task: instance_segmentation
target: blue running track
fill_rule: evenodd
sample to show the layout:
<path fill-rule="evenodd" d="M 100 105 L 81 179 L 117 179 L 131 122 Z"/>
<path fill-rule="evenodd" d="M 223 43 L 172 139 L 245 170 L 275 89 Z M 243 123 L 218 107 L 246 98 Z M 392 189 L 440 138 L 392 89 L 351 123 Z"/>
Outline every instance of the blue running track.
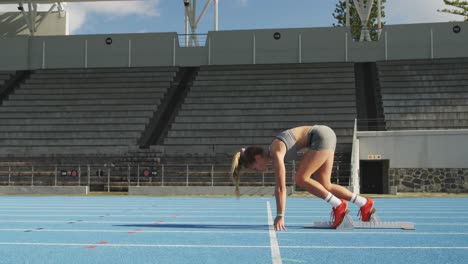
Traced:
<path fill-rule="evenodd" d="M 306 229 L 302 227 L 316 221 L 329 220 L 330 208 L 324 201 L 314 198 L 288 198 L 286 214 L 287 232 L 275 232 L 271 230 L 271 221 L 276 212 L 274 198 L 213 198 L 167 197 L 31 197 L 6 196 L 0 198 L 0 263 L 56 264 L 121 263 L 157 263 L 166 264 L 197 263 L 236 264 L 243 263 L 322 263 L 326 264 L 365 263 L 468 263 L 468 198 L 397 198 L 393 199 L 375 198 L 375 204 L 379 218 L 384 221 L 407 221 L 416 223 L 416 231 L 366 229 L 350 230 Z M 357 207 L 350 204 L 351 213 L 356 221 Z"/>

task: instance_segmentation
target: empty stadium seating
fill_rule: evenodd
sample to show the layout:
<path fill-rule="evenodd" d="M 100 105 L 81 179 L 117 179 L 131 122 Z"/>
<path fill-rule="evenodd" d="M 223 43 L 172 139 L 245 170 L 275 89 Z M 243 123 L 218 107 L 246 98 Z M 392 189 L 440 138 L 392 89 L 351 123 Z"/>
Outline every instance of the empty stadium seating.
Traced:
<path fill-rule="evenodd" d="M 0 108 L 0 154 L 7 155 L 11 153 L 18 156 L 68 154 L 114 154 L 125 153 L 137 147 L 136 143 L 173 81 L 177 68 L 173 67 L 162 67 L 160 68 L 123 68 L 39 70 L 32 72 L 28 78 L 5 100 Z"/>
<path fill-rule="evenodd" d="M 268 145 L 275 134 L 291 127 L 303 125 L 326 124 L 335 130 L 339 138 L 339 144 L 349 145 L 351 142 L 353 123 L 356 113 L 353 64 L 341 63 L 332 63 L 328 64 L 301 64 L 230 66 L 205 66 L 201 68 L 196 79 L 164 141 L 166 154 L 195 153 L 213 155 L 231 153 L 246 145 Z"/>
<path fill-rule="evenodd" d="M 379 62 L 378 65 L 386 125 L 388 130 L 454 129 L 459 128 L 468 128 L 468 59 L 445 59 L 443 60 L 424 60 L 402 61 Z"/>

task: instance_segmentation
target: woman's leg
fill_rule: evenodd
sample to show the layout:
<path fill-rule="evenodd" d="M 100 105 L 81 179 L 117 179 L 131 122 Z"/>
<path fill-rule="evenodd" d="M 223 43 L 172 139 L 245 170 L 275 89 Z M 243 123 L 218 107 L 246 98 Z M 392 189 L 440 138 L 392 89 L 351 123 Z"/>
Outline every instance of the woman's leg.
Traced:
<path fill-rule="evenodd" d="M 314 178 L 323 186 L 334 195 L 341 199 L 349 201 L 351 200 L 353 193 L 344 187 L 336 184 L 331 183 L 331 175 L 333 166 L 334 158 L 334 151 L 330 151 L 329 155 L 322 166 L 314 173 Z"/>
<path fill-rule="evenodd" d="M 295 178 L 296 183 L 302 188 L 314 195 L 320 198 L 325 199 L 329 192 L 321 183 L 311 178 L 311 175 L 321 168 L 327 160 L 330 155 L 330 152 L 334 151 L 318 151 L 308 150 L 304 155 L 303 159 L 300 164 L 296 171 Z"/>

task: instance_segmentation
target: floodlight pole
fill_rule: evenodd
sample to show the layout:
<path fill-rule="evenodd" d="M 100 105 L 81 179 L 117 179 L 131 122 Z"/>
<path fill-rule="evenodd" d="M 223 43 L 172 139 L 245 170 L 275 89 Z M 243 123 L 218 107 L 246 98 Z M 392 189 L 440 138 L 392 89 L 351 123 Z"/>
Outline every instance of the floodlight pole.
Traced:
<path fill-rule="evenodd" d="M 367 26 L 374 1 L 375 0 L 351 0 L 355 3 L 356 10 L 361 20 L 361 24 L 362 28 L 361 32 L 360 41 L 371 41 L 370 32 Z"/>
<path fill-rule="evenodd" d="M 18 10 L 20 10 L 23 17 L 26 23 L 28 29 L 31 36 L 34 36 L 35 32 L 37 32 L 37 29 L 40 25 L 51 13 L 56 7 L 59 12 L 61 18 L 65 16 L 65 11 L 60 1 L 58 1 L 52 5 L 48 11 L 43 18 L 39 21 L 37 21 L 37 2 L 34 0 L 27 0 L 27 10 L 24 6 L 23 0 L 19 0 L 18 6 Z"/>
<path fill-rule="evenodd" d="M 183 0 L 185 12 L 185 46 L 198 46 L 199 44 L 198 36 L 196 34 L 197 29 L 200 22 L 207 10 L 212 1 L 214 6 L 214 30 L 217 31 L 218 29 L 218 0 L 207 0 L 206 4 L 197 19 L 196 8 L 197 0 Z M 189 31 L 190 28 L 190 33 Z"/>

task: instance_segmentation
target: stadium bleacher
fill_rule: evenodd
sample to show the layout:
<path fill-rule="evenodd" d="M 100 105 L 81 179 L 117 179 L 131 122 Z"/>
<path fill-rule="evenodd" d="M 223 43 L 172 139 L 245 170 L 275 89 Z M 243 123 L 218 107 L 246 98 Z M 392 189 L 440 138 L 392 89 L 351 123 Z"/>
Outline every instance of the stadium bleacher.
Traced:
<path fill-rule="evenodd" d="M 158 106 L 169 88 L 176 72 L 177 67 L 161 67 L 157 68 L 114 68 L 92 69 L 62 69 L 33 71 L 27 79 L 9 95 L 0 108 L 0 150 L 1 154 L 15 153 L 19 156 L 58 154 L 114 154 L 125 153 L 133 149 L 137 148 L 136 143 L 153 113 L 157 110 Z"/>
<path fill-rule="evenodd" d="M 433 129 L 447 129 L 468 128 L 468 78 L 468 59 L 442 59 L 436 60 L 391 61 L 378 63 L 379 77 L 381 85 L 385 119 L 387 126 L 387 130 L 410 130 Z"/>

